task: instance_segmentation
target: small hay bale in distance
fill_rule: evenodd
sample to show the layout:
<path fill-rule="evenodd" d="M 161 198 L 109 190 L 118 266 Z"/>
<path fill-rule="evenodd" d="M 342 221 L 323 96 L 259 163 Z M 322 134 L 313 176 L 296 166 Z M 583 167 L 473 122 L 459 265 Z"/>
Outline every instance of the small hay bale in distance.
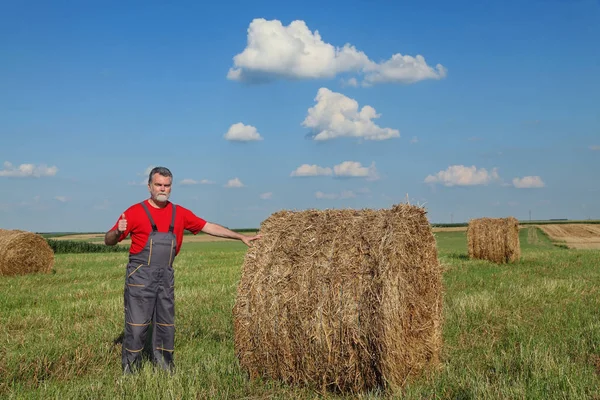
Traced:
<path fill-rule="evenodd" d="M 0 229 L 0 275 L 6 276 L 13 275 L 23 275 L 33 273 L 49 273 L 52 269 L 54 265 L 54 253 L 51 248 L 43 237 L 34 233 L 21 230 L 8 230 Z"/>
<path fill-rule="evenodd" d="M 423 208 L 400 203 L 390 209 L 278 211 L 262 222 L 260 232 L 264 236 L 247 251 L 233 311 L 235 351 L 241 366 L 252 379 L 260 377 L 308 386 L 324 392 L 356 393 L 374 388 L 400 388 L 413 376 L 438 363 L 442 344 L 442 311 L 443 289 L 435 239 Z"/>
<path fill-rule="evenodd" d="M 519 260 L 521 256 L 519 234 L 519 223 L 517 219 L 513 217 L 506 218 L 485 218 L 473 219 L 469 221 L 467 232 L 469 257 L 473 259 L 478 259 L 487 260 L 498 264 L 515 262 Z"/>

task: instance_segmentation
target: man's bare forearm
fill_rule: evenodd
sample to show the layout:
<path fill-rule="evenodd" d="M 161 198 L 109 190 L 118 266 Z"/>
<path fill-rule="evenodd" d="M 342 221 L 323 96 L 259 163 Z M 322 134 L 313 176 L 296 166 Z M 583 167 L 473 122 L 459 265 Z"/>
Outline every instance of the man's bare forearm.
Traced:
<path fill-rule="evenodd" d="M 202 232 L 212 235 L 227 238 L 236 239 L 241 240 L 244 236 L 240 234 L 222 226 L 217 224 L 207 222 L 202 230 Z"/>

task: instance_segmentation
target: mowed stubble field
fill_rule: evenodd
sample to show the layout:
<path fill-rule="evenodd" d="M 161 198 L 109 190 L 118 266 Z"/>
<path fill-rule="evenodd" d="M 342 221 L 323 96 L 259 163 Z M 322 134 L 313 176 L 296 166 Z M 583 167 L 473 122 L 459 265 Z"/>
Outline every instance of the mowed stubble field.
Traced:
<path fill-rule="evenodd" d="M 155 372 L 148 365 L 139 376 L 123 377 L 120 373 L 120 336 L 123 329 L 122 296 L 126 253 L 57 255 L 53 274 L 0 278 L 0 398 L 125 398 L 148 399 L 229 398 L 309 399 L 321 396 L 308 388 L 292 388 L 277 382 L 250 382 L 239 368 L 234 354 L 232 310 L 246 247 L 233 241 L 205 242 L 186 241 L 176 263 L 176 353 L 177 373 L 170 378 Z M 467 259 L 466 231 L 436 232 L 440 260 L 444 268 L 444 346 L 441 363 L 438 368 L 408 383 L 404 390 L 385 394 L 373 392 L 347 398 L 381 398 L 385 397 L 459 399 L 531 398 L 536 399 L 600 399 L 600 250 L 578 250 L 555 246 L 538 227 L 525 227 L 521 232 L 522 260 L 514 265 L 499 265 Z M 327 393 L 326 398 L 342 397 Z"/>

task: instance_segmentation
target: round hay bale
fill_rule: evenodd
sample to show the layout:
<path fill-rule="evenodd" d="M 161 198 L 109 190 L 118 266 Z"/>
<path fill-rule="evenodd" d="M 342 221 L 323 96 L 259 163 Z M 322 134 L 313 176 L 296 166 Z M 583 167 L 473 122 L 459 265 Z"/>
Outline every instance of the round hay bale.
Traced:
<path fill-rule="evenodd" d="M 43 237 L 37 234 L 20 230 L 8 230 L 0 229 L 0 275 L 6 276 L 11 275 L 22 275 L 32 273 L 47 273 L 51 271 L 54 265 L 54 253 L 51 248 Z"/>
<path fill-rule="evenodd" d="M 519 223 L 517 219 L 513 217 L 506 218 L 480 218 L 469 221 L 467 232 L 469 257 L 473 259 L 478 259 L 487 260 L 498 264 L 515 262 L 519 260 L 521 255 L 519 233 Z"/>
<path fill-rule="evenodd" d="M 401 387 L 412 377 L 438 362 L 442 344 L 442 281 L 435 240 L 424 209 L 404 204 L 385 210 L 312 210 L 296 212 L 282 211 L 273 214 L 261 224 L 262 239 L 252 246 L 246 254 L 234 309 L 235 351 L 242 367 L 251 378 L 266 377 L 294 384 L 305 384 L 322 391 L 350 392 L 355 393 L 378 387 Z"/>

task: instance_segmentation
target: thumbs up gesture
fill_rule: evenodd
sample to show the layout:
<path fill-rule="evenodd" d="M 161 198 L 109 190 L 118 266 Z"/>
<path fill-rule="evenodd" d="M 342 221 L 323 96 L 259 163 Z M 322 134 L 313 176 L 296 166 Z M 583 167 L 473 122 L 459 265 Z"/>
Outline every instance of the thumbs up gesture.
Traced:
<path fill-rule="evenodd" d="M 127 220 L 125 215 L 124 212 L 121 216 L 121 217 L 118 222 L 118 226 L 117 228 L 120 233 L 125 232 L 127 229 Z"/>

